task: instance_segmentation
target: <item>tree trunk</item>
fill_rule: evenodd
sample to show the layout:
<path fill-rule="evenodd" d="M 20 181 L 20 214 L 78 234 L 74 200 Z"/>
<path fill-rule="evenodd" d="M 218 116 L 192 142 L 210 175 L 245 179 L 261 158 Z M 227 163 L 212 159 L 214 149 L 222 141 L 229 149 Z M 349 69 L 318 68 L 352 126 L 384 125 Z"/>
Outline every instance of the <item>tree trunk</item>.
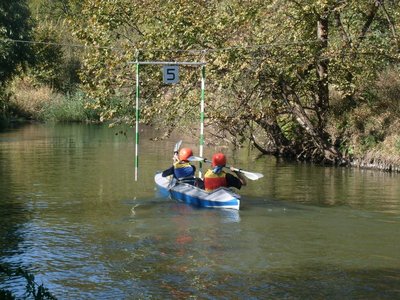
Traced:
<path fill-rule="evenodd" d="M 329 60 L 323 57 L 324 53 L 328 46 L 328 31 L 329 21 L 328 19 L 329 13 L 325 11 L 324 15 L 320 16 L 317 23 L 317 38 L 319 42 L 319 48 L 316 69 L 317 80 L 316 103 L 316 110 L 319 122 L 318 127 L 318 131 L 322 134 L 324 130 L 325 126 L 326 118 L 326 114 L 329 108 L 329 97 L 328 74 Z"/>
<path fill-rule="evenodd" d="M 275 118 L 274 120 L 268 119 L 264 117 L 265 118 L 257 118 L 254 120 L 260 127 L 264 129 L 267 134 L 268 134 L 270 139 L 272 140 L 274 144 L 276 149 L 273 154 L 278 156 L 283 155 L 284 155 L 285 151 L 289 146 L 290 142 L 289 141 L 284 135 Z"/>

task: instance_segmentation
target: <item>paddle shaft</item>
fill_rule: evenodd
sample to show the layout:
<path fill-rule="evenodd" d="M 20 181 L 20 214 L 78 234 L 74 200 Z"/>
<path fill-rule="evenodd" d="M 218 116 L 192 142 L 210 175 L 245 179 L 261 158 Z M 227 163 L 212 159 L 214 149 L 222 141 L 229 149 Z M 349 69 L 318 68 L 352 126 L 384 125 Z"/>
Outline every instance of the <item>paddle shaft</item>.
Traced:
<path fill-rule="evenodd" d="M 241 173 L 245 172 L 246 171 L 236 168 L 232 168 L 231 166 L 227 165 L 225 165 L 224 168 L 227 168 L 233 171 Z M 209 163 L 211 164 L 212 162 L 210 160 L 206 159 L 204 159 L 204 162 Z"/>
<path fill-rule="evenodd" d="M 175 145 L 174 150 L 174 154 L 177 154 L 179 151 L 180 147 L 182 143 L 182 140 L 178 141 Z"/>
<path fill-rule="evenodd" d="M 231 167 L 231 166 L 228 165 L 224 166 L 224 167 L 234 171 L 242 174 L 248 178 L 252 180 L 257 180 L 263 177 L 264 175 L 260 173 L 246 171 L 241 169 Z M 196 161 L 201 162 L 212 163 L 212 162 L 205 158 L 194 156 L 193 156 L 189 158 L 189 161 Z"/>

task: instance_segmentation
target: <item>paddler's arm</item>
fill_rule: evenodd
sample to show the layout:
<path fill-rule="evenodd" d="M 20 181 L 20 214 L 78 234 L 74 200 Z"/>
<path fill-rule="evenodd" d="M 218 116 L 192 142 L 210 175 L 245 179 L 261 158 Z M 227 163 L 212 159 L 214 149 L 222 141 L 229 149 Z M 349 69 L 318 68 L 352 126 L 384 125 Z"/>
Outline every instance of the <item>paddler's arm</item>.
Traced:
<path fill-rule="evenodd" d="M 236 188 L 240 190 L 242 186 L 244 186 L 246 183 L 246 181 L 243 182 L 240 178 L 230 173 L 226 173 L 227 187 L 232 187 Z"/>
<path fill-rule="evenodd" d="M 172 165 L 171 167 L 167 169 L 162 172 L 162 177 L 166 177 L 174 174 L 174 168 Z"/>
<path fill-rule="evenodd" d="M 234 170 L 235 169 L 232 165 L 230 168 L 231 171 L 235 173 L 239 180 L 241 181 L 242 185 L 242 186 L 246 186 L 247 185 L 247 181 L 245 177 L 244 177 L 242 173 L 239 172 Z"/>

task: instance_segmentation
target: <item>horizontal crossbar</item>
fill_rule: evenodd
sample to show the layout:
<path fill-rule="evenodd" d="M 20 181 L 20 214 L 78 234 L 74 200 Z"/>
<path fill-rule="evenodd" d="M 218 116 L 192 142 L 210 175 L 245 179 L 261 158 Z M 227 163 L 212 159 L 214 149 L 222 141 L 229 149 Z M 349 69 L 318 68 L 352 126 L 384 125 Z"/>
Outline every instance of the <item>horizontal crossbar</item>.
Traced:
<path fill-rule="evenodd" d="M 206 65 L 206 63 L 204 62 L 177 62 L 159 61 L 132 61 L 127 63 L 131 64 L 148 65 L 180 65 L 195 66 L 199 66 Z"/>

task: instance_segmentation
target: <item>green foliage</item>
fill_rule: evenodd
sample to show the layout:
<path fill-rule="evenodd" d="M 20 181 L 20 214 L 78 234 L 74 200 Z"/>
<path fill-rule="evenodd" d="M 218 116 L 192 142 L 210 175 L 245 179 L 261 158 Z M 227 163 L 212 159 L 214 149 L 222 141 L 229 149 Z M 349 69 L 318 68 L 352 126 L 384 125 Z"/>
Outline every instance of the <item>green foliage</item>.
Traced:
<path fill-rule="evenodd" d="M 35 41 L 33 45 L 34 57 L 34 65 L 29 69 L 28 76 L 34 77 L 39 84 L 45 84 L 58 91 L 67 92 L 72 92 L 76 88 L 80 81 L 78 76 L 78 72 L 80 67 L 80 52 L 71 45 L 77 43 L 73 38 L 68 25 L 65 20 L 70 8 L 67 0 L 46 1 L 42 0 L 29 0 L 32 14 L 36 24 L 33 31 L 33 37 Z"/>
<path fill-rule="evenodd" d="M 363 153 L 364 152 L 367 150 L 371 149 L 377 145 L 378 141 L 377 142 L 377 138 L 374 134 L 370 134 L 364 137 L 363 136 L 361 143 Z"/>
<path fill-rule="evenodd" d="M 46 0 L 28 0 L 30 9 L 35 19 L 39 20 L 44 17 L 45 20 L 49 20 L 56 21 L 65 18 L 65 15 L 70 11 L 71 7 L 69 0 L 54 0 L 50 1 Z"/>
<path fill-rule="evenodd" d="M 363 93 L 377 79 L 377 75 L 389 65 L 399 61 L 399 44 L 394 30 L 400 19 L 398 7 L 395 2 L 313 0 L 297 1 L 206 1 L 135 1 L 121 0 L 113 1 L 88 0 L 80 2 L 80 14 L 71 14 L 70 23 L 74 28 L 75 36 L 93 48 L 83 57 L 81 77 L 84 89 L 95 101 L 92 106 L 99 111 L 103 120 L 124 114 L 110 102 L 117 94 L 128 99 L 134 99 L 134 66 L 127 63 L 136 59 L 145 60 L 207 61 L 206 108 L 207 124 L 215 130 L 227 131 L 239 139 L 249 134 L 251 124 L 255 124 L 261 129 L 266 131 L 276 147 L 286 147 L 289 139 L 298 150 L 304 144 L 313 144 L 309 151 L 321 155 L 323 159 L 339 155 L 330 141 L 342 138 L 340 134 L 336 137 L 330 136 L 327 128 L 330 105 L 330 91 L 335 91 L 343 104 L 343 112 L 350 112 L 361 103 Z M 167 127 L 174 127 L 182 123 L 182 116 L 188 120 L 198 119 L 199 91 L 199 70 L 190 70 L 182 72 L 181 85 L 172 87 L 162 85 L 158 69 L 148 66 L 140 66 L 142 118 L 146 122 L 156 122 Z M 74 6 L 79 1 L 70 1 Z M 336 140 L 335 145 L 344 144 Z M 282 122 L 286 118 L 291 122 Z"/>
<path fill-rule="evenodd" d="M 61 90 L 62 83 L 60 75 L 63 62 L 62 51 L 62 47 L 56 43 L 60 40 L 56 37 L 59 33 L 53 23 L 46 21 L 42 21 L 35 27 L 34 34 L 34 39 L 41 42 L 33 45 L 33 49 L 35 56 L 35 62 L 29 73 L 40 83 L 45 84 L 58 90 Z"/>
<path fill-rule="evenodd" d="M 399 119 L 400 113 L 398 108 L 400 79 L 397 68 L 389 67 L 385 71 L 380 73 L 377 80 L 368 87 L 359 98 L 359 102 L 357 107 L 349 108 L 345 106 L 344 100 L 335 102 L 332 108 L 331 123 L 337 125 L 332 131 L 332 135 L 342 136 L 341 147 L 341 152 L 363 157 L 367 153 L 373 151 L 380 154 L 384 157 L 389 158 L 397 156 L 398 152 L 396 144 L 399 127 Z"/>
<path fill-rule="evenodd" d="M 27 5 L 26 0 L 16 0 L 12 1 L 0 1 L 0 41 L 1 39 L 0 48 L 0 84 L 4 85 L 6 81 L 10 79 L 12 75 L 18 72 L 22 64 L 31 59 L 31 53 L 29 44 L 16 42 L 10 40 L 31 40 L 31 35 L 30 31 L 32 27 L 32 24 L 30 20 L 30 13 Z"/>
<path fill-rule="evenodd" d="M 75 122 L 96 121 L 99 117 L 96 111 L 87 106 L 87 103 L 91 101 L 81 92 L 77 91 L 75 94 L 71 95 L 68 94 L 62 97 L 58 97 L 54 99 L 50 102 L 47 102 L 42 109 L 37 119 L 44 121 L 59 122 Z"/>
<path fill-rule="evenodd" d="M 283 133 L 288 140 L 294 141 L 298 139 L 299 130 L 298 125 L 290 116 L 283 116 L 283 115 L 279 118 L 278 123 L 279 125 L 282 130 Z"/>
<path fill-rule="evenodd" d="M 9 101 L 10 111 L 13 115 L 30 119 L 45 121 L 59 122 L 76 121 L 98 121 L 99 117 L 97 112 L 86 105 L 92 101 L 81 91 L 77 90 L 73 93 L 61 94 L 48 86 L 39 83 L 32 78 L 25 76 L 22 78 L 15 78 L 11 85 L 11 91 L 13 95 Z"/>
<path fill-rule="evenodd" d="M 4 87 L 0 85 L 0 128 L 5 127 L 5 126 L 7 123 L 7 114 L 6 114 L 8 110 L 9 95 L 6 91 Z"/>
<path fill-rule="evenodd" d="M 14 75 L 26 70 L 25 74 L 36 82 L 39 88 L 45 84 L 57 90 L 66 92 L 75 89 L 79 79 L 77 75 L 77 70 L 81 66 L 77 57 L 70 49 L 64 49 L 60 44 L 66 43 L 69 35 L 67 28 L 60 18 L 68 6 L 66 0 L 59 0 L 50 2 L 39 0 L 17 0 L 13 1 L 4 1 L 0 3 L 0 95 L 0 114 L 2 119 L 8 118 L 8 111 L 10 107 L 6 84 Z M 32 18 L 28 6 L 28 1 L 34 17 Z"/>
<path fill-rule="evenodd" d="M 29 18 L 29 10 L 26 3 L 26 0 L 16 0 L 14 1 L 1 1 L 0 4 L 0 119 L 6 119 L 6 115 L 8 107 L 8 98 L 5 86 L 8 80 L 15 74 L 19 72 L 26 62 L 30 61 L 32 57 L 31 56 L 30 45 L 26 43 L 18 43 L 11 40 L 30 40 L 30 32 L 32 24 Z"/>
<path fill-rule="evenodd" d="M 400 138 L 397 138 L 395 146 L 396 150 L 400 153 Z"/>

